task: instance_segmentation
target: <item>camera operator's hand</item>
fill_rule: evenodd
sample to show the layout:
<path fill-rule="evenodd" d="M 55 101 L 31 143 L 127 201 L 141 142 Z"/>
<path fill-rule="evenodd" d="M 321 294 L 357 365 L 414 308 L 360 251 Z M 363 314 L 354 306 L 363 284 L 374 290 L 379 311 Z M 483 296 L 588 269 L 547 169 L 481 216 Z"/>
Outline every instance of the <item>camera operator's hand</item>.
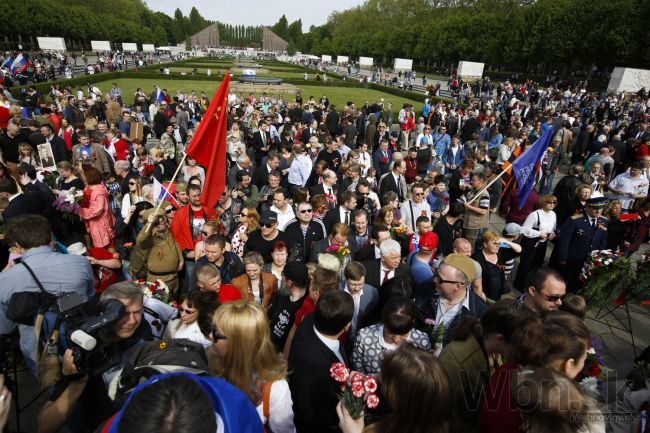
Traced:
<path fill-rule="evenodd" d="M 78 374 L 79 372 L 74 362 L 73 352 L 72 349 L 67 349 L 64 354 L 63 359 L 62 372 L 64 376 L 70 376 Z"/>
<path fill-rule="evenodd" d="M 0 431 L 3 431 L 6 424 L 8 420 L 10 412 L 11 412 L 12 394 L 4 384 L 4 376 L 0 374 Z"/>

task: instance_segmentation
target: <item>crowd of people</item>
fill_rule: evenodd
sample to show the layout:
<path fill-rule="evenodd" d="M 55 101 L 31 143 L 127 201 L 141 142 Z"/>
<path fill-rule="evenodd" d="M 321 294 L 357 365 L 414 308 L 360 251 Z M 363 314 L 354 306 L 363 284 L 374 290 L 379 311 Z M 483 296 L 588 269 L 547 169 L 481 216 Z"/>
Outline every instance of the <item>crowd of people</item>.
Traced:
<path fill-rule="evenodd" d="M 421 113 L 405 103 L 393 117 L 384 101 L 336 106 L 325 96 L 286 101 L 265 95 L 228 93 L 226 184 L 215 207 L 201 201 L 207 170 L 185 154 L 210 102 L 206 94 L 158 89 L 125 96 L 116 84 L 105 101 L 90 89 L 53 88 L 49 101 L 32 88 L 25 111 L 0 95 L 0 208 L 4 230 L 0 287 L 0 335 L 19 331 L 21 348 L 28 366 L 37 373 L 40 348 L 32 326 L 19 325 L 6 316 L 13 295 L 24 291 L 75 292 L 91 302 L 121 301 L 124 313 L 105 338 L 119 342 L 120 363 L 92 376 L 80 370 L 69 349 L 62 353 L 62 376 L 39 415 L 39 432 L 55 431 L 66 423 L 72 432 L 93 431 L 119 410 L 119 432 L 133 428 L 136 393 L 127 405 L 107 397 L 110 382 L 151 340 L 190 341 L 207 354 L 210 374 L 231 383 L 257 411 L 260 421 L 274 432 L 371 432 L 528 431 L 603 432 L 605 427 L 595 403 L 576 384 L 592 345 L 578 274 L 592 250 L 613 249 L 630 256 L 647 240 L 650 206 L 647 199 L 650 164 L 648 117 L 649 100 L 644 92 L 623 98 L 594 94 L 548 100 L 545 93 L 518 105 L 513 87 L 500 86 L 496 99 L 465 106 L 426 102 Z M 337 362 L 378 378 L 381 404 L 356 420 L 339 401 L 340 385 L 330 377 L 330 366 Z M 545 134 L 552 134 L 535 188 L 521 205 L 505 171 L 516 156 Z M 207 382 L 185 377 L 193 386 L 148 385 L 167 393 L 170 413 L 177 413 L 173 401 L 209 391 Z M 171 316 L 151 315 L 150 294 L 143 298 L 142 281 L 166 291 L 165 302 L 175 307 Z M 51 150 L 57 172 L 43 171 L 42 145 Z M 507 221 L 502 233 L 492 227 L 495 212 Z M 556 183 L 553 178 L 563 166 L 569 172 Z M 205 431 L 215 431 L 215 420 L 206 419 Z M 148 387 L 138 388 L 145 400 Z"/>

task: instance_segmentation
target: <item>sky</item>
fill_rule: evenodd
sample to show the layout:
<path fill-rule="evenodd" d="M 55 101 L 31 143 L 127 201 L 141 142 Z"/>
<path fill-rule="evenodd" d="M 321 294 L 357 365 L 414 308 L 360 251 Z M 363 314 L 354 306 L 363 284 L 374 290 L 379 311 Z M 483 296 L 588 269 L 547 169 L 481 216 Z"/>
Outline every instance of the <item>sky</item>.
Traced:
<path fill-rule="evenodd" d="M 311 25 L 321 25 L 325 23 L 329 15 L 334 11 L 341 11 L 362 4 L 365 0 L 329 0 L 325 1 L 303 0 L 278 0 L 272 1 L 264 0 L 190 0 L 182 2 L 175 0 L 144 0 L 149 8 L 155 11 L 160 11 L 172 16 L 176 8 L 180 8 L 184 15 L 188 15 L 192 7 L 196 7 L 203 17 L 210 20 L 236 25 L 274 25 L 284 13 L 289 23 L 301 18 L 304 32 L 308 31 Z"/>

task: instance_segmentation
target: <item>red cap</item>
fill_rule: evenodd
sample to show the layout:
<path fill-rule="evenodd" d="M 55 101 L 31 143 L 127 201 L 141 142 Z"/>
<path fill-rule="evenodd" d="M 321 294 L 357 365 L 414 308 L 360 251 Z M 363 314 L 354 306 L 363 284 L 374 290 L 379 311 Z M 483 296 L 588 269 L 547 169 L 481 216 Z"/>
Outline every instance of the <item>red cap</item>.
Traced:
<path fill-rule="evenodd" d="M 427 232 L 419 236 L 419 248 L 428 250 L 435 251 L 437 247 L 438 241 L 438 237 L 436 233 L 432 232 Z"/>

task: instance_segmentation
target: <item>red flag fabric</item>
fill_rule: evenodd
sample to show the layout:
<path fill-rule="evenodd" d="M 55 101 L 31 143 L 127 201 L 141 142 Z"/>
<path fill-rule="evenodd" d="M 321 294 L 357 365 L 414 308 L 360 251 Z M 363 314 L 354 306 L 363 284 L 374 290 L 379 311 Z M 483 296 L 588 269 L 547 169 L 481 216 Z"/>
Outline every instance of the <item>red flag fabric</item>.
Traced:
<path fill-rule="evenodd" d="M 191 157 L 206 169 L 205 183 L 203 187 L 202 202 L 207 207 L 214 208 L 225 188 L 226 176 L 226 158 L 227 150 L 226 143 L 227 121 L 227 97 L 229 88 L 230 74 L 226 73 L 225 77 L 216 92 L 186 152 Z"/>

